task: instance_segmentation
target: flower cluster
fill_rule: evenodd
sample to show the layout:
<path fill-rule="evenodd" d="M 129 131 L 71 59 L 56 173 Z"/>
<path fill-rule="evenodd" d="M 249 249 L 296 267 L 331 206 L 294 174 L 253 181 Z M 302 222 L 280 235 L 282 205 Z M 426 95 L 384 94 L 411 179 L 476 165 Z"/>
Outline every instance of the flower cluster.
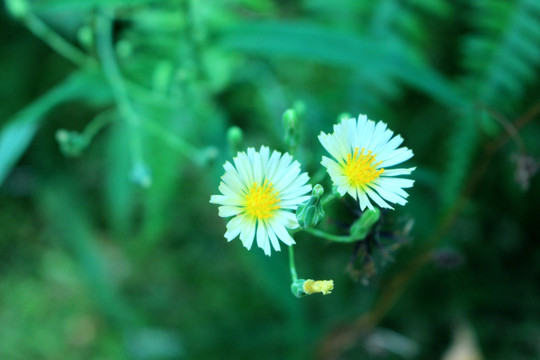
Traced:
<path fill-rule="evenodd" d="M 273 151 L 263 145 L 258 152 L 253 148 L 248 148 L 246 152 L 238 152 L 232 163 L 226 162 L 224 166 L 225 173 L 221 178 L 219 188 L 221 195 L 212 195 L 210 202 L 219 205 L 219 217 L 231 217 L 224 237 L 229 241 L 239 237 L 245 247 L 250 250 L 256 238 L 257 244 L 267 256 L 271 254 L 271 248 L 280 252 L 280 241 L 289 246 L 295 243 L 287 229 L 296 229 L 299 225 L 295 213 L 299 205 L 310 200 L 311 185 L 307 184 L 309 180 L 307 173 L 302 173 L 298 162 L 290 154 Z M 404 205 L 408 196 L 404 189 L 412 187 L 414 181 L 398 176 L 410 174 L 415 168 L 389 169 L 413 157 L 413 152 L 405 147 L 399 147 L 403 141 L 402 137 L 393 133 L 384 122 L 375 123 L 363 115 L 356 118 L 346 119 L 334 126 L 333 133 L 329 134 L 321 133 L 318 138 L 322 145 L 333 158 L 323 156 L 321 164 L 325 167 L 340 196 L 348 194 L 358 201 L 361 210 L 368 209 L 375 210 L 374 203 L 381 208 L 393 208 L 390 204 Z"/>

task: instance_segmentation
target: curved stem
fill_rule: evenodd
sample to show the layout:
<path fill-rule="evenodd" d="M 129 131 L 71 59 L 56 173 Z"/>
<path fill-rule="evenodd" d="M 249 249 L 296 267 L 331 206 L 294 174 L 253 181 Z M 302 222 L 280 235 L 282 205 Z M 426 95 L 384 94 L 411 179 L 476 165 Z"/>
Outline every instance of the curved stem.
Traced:
<path fill-rule="evenodd" d="M 102 63 L 103 70 L 106 78 L 110 85 L 119 108 L 120 112 L 127 124 L 134 128 L 134 132 L 132 137 L 130 137 L 130 141 L 133 165 L 139 164 L 143 164 L 141 137 L 138 130 L 140 126 L 140 120 L 133 108 L 130 101 L 125 83 L 115 58 L 112 34 L 112 22 L 110 13 L 101 12 L 97 18 L 97 45 L 98 55 Z"/>
<path fill-rule="evenodd" d="M 97 65 L 94 59 L 90 57 L 62 37 L 54 31 L 44 22 L 37 16 L 32 13 L 29 13 L 22 18 L 22 22 L 29 28 L 31 32 L 42 40 L 58 53 L 70 61 L 82 68 L 89 66 L 95 66 Z"/>
<path fill-rule="evenodd" d="M 360 239 L 350 236 L 343 236 L 331 234 L 321 230 L 310 228 L 306 228 L 308 229 L 303 229 L 304 231 L 313 235 L 317 237 L 326 239 L 331 241 L 345 243 L 349 243 L 359 241 L 364 239 Z"/>
<path fill-rule="evenodd" d="M 86 126 L 82 132 L 82 136 L 83 136 L 89 144 L 95 136 L 108 124 L 115 120 L 114 111 L 110 111 L 102 112 L 92 119 Z"/>

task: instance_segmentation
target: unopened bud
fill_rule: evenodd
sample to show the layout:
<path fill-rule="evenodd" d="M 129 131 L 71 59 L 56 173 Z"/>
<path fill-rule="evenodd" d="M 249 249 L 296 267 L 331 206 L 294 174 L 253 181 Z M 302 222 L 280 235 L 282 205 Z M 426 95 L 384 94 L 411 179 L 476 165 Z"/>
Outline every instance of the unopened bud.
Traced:
<path fill-rule="evenodd" d="M 338 122 L 341 122 L 343 120 L 350 119 L 351 117 L 351 115 L 349 113 L 345 112 L 338 114 Z"/>
<path fill-rule="evenodd" d="M 78 132 L 70 131 L 64 129 L 60 129 L 56 131 L 55 137 L 59 144 L 61 152 L 66 156 L 73 157 L 79 156 L 88 144 L 87 140 Z"/>
<path fill-rule="evenodd" d="M 117 42 L 116 47 L 116 52 L 120 58 L 127 58 L 131 56 L 133 52 L 133 47 L 131 43 L 127 40 L 121 40 Z"/>
<path fill-rule="evenodd" d="M 291 152 L 295 152 L 294 151 L 298 145 L 299 141 L 299 129 L 298 116 L 296 111 L 292 109 L 289 109 L 284 112 L 283 117 L 284 136 L 284 140 L 286 144 L 289 148 Z"/>
<path fill-rule="evenodd" d="M 309 228 L 317 226 L 321 222 L 325 215 L 325 212 L 322 206 L 320 199 L 324 192 L 324 189 L 321 185 L 317 184 L 313 189 L 310 199 L 303 203 L 299 205 L 296 211 L 296 215 L 299 225 L 303 228 Z"/>
<path fill-rule="evenodd" d="M 148 166 L 141 162 L 137 162 L 133 167 L 131 171 L 131 180 L 136 184 L 144 188 L 149 188 L 152 184 L 152 178 L 151 171 Z"/>
<path fill-rule="evenodd" d="M 6 0 L 6 7 L 8 11 L 14 18 L 19 19 L 23 18 L 24 17 L 28 14 L 30 8 L 28 2 L 25 0 Z"/>
<path fill-rule="evenodd" d="M 366 210 L 358 220 L 354 222 L 350 229 L 351 236 L 358 240 L 362 240 L 368 235 L 372 228 L 378 221 L 380 218 L 380 211 L 377 207 L 373 210 Z"/>
<path fill-rule="evenodd" d="M 235 154 L 241 150 L 244 146 L 243 145 L 243 132 L 240 127 L 235 126 L 231 126 L 227 131 L 227 138 L 231 152 L 231 153 Z"/>
<path fill-rule="evenodd" d="M 77 33 L 77 37 L 80 44 L 87 48 L 91 48 L 93 47 L 94 37 L 93 31 L 91 27 L 87 25 L 80 27 Z"/>
<path fill-rule="evenodd" d="M 320 199 L 324 193 L 324 189 L 321 184 L 316 184 L 313 188 L 312 192 L 312 196 L 318 196 Z"/>

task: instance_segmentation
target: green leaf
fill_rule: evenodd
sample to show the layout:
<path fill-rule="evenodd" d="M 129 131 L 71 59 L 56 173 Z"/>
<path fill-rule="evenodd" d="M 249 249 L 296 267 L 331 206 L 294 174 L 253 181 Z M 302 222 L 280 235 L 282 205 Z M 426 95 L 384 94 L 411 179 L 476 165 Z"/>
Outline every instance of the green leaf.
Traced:
<path fill-rule="evenodd" d="M 228 29 L 223 32 L 220 43 L 223 47 L 248 53 L 266 56 L 287 56 L 325 64 L 345 66 L 360 66 L 376 57 L 388 57 L 388 45 L 379 43 L 355 36 L 354 34 L 335 31 L 307 23 L 285 22 L 260 22 L 258 23 L 245 23 Z M 372 62 L 371 66 L 381 64 L 382 62 Z"/>
<path fill-rule="evenodd" d="M 276 57 L 289 57 L 333 66 L 348 67 L 360 73 L 365 73 L 367 68 L 371 73 L 394 74 L 396 78 L 417 89 L 421 90 L 440 102 L 450 107 L 461 106 L 465 101 L 460 94 L 456 91 L 451 83 L 428 65 L 412 59 L 402 47 L 392 42 L 382 42 L 350 33 L 335 31 L 307 23 L 293 22 L 263 22 L 259 23 L 245 23 L 224 31 L 219 42 L 224 48 L 261 56 Z"/>
<path fill-rule="evenodd" d="M 110 100 L 110 95 L 104 83 L 98 77 L 84 73 L 78 73 L 65 80 L 65 81 L 48 92 L 9 119 L 0 131 L 0 185 L 2 184 L 14 165 L 22 155 L 30 143 L 43 118 L 47 112 L 57 105 L 67 100 L 79 98 L 86 98 L 95 103 L 100 104 Z"/>

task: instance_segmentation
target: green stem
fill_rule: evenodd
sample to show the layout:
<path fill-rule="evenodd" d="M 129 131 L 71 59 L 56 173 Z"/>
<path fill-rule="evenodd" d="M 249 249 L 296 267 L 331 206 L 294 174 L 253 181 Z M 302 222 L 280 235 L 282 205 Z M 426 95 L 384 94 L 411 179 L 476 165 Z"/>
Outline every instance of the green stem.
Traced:
<path fill-rule="evenodd" d="M 112 34 L 112 14 L 102 11 L 97 18 L 97 47 L 98 55 L 102 63 L 103 70 L 106 78 L 110 85 L 119 108 L 120 112 L 127 124 L 134 128 L 133 134 L 130 138 L 130 142 L 133 165 L 144 164 L 142 153 L 142 149 L 141 138 L 139 130 L 140 126 L 140 120 L 137 114 L 133 108 L 129 98 L 127 88 L 115 58 Z"/>
<path fill-rule="evenodd" d="M 88 144 L 89 144 L 96 135 L 107 125 L 114 120 L 114 115 L 113 117 L 112 111 L 107 111 L 97 115 L 82 131 L 82 135 Z"/>
<path fill-rule="evenodd" d="M 336 235 L 325 232 L 321 230 L 311 228 L 307 228 L 302 230 L 313 235 L 317 237 L 326 239 L 331 241 L 345 243 L 349 243 L 361 240 L 362 239 L 358 239 L 351 236 L 344 236 Z"/>
<path fill-rule="evenodd" d="M 144 121 L 138 116 L 133 107 L 129 98 L 127 85 L 122 76 L 114 55 L 112 33 L 111 19 L 112 15 L 103 13 L 98 17 L 97 26 L 97 47 L 100 59 L 102 63 L 104 73 L 113 91 L 121 113 L 127 122 L 134 130 L 134 135 L 131 141 L 131 146 L 134 164 L 143 164 L 141 140 L 139 131 L 143 130 L 158 138 L 171 147 L 185 155 L 187 158 L 196 163 L 202 165 L 213 155 L 212 149 L 206 149 L 206 151 L 202 151 L 153 121 Z"/>
<path fill-rule="evenodd" d="M 321 199 L 321 203 L 323 206 L 327 204 L 337 198 L 340 197 L 339 193 L 335 191 L 333 191 L 333 192 L 325 196 Z"/>
<path fill-rule="evenodd" d="M 148 121 L 140 123 L 142 129 L 148 133 L 158 138 L 168 145 L 172 148 L 182 153 L 187 157 L 193 160 L 200 156 L 200 152 L 198 149 L 169 130 L 154 122 Z"/>
<path fill-rule="evenodd" d="M 55 32 L 38 17 L 31 13 L 29 13 L 22 18 L 22 22 L 29 28 L 31 32 L 45 42 L 53 49 L 61 55 L 75 64 L 82 68 L 90 66 L 97 66 L 95 60 L 90 57 Z"/>
<path fill-rule="evenodd" d="M 289 246 L 289 264 L 292 281 L 294 283 L 298 278 L 295 265 L 294 251 L 293 246 Z"/>

